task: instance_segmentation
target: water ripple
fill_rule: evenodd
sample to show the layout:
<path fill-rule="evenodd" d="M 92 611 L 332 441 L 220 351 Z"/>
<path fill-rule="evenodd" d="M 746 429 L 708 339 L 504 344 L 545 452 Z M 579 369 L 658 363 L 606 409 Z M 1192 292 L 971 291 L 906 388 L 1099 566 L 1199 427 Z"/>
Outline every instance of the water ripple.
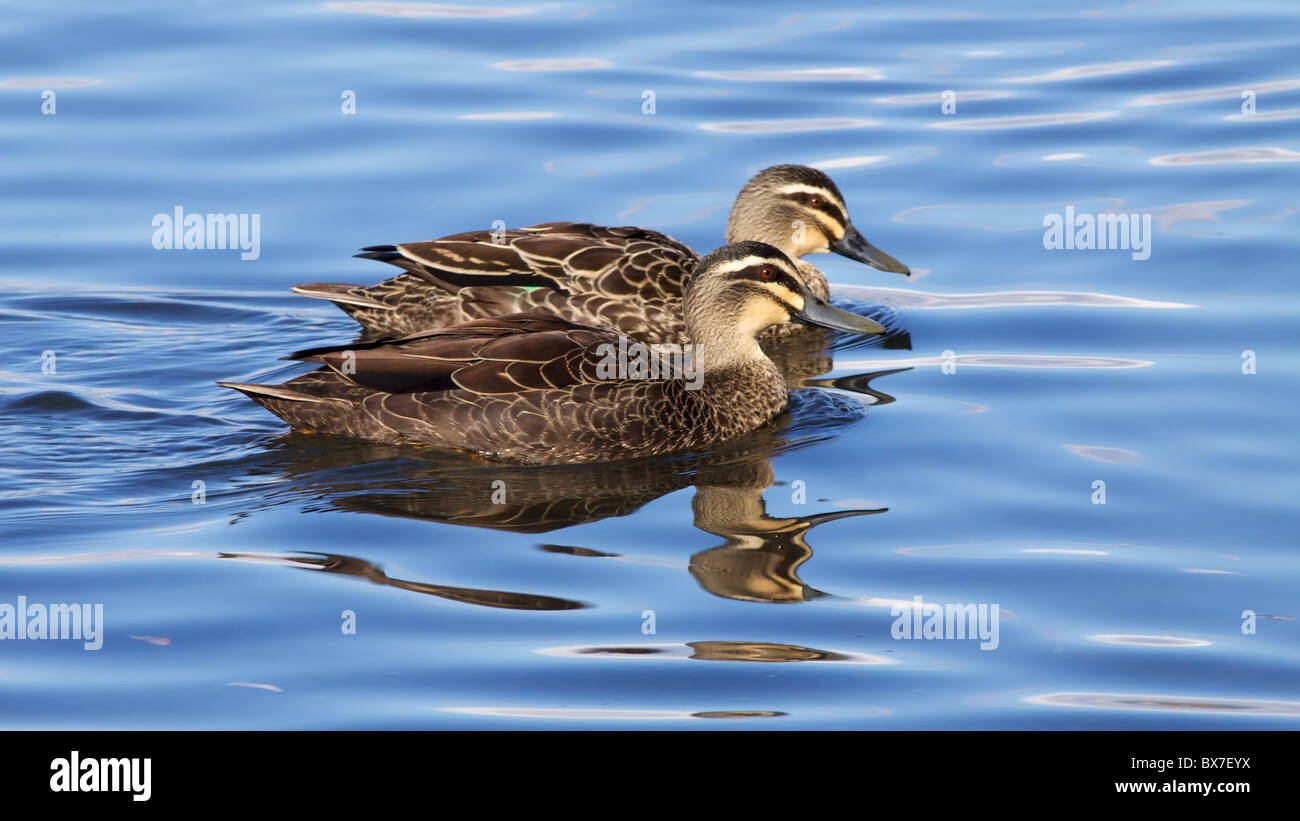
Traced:
<path fill-rule="evenodd" d="M 1141 460 L 1138 453 L 1129 449 L 1098 446 L 1093 446 L 1074 444 L 1065 444 L 1061 447 L 1074 454 L 1095 461 L 1107 464 L 1136 464 Z"/>
<path fill-rule="evenodd" d="M 491 67 L 498 70 L 513 72 L 561 72 L 594 70 L 607 68 L 611 65 L 608 61 L 597 58 L 548 58 L 502 61 L 492 63 Z"/>
<path fill-rule="evenodd" d="M 414 2 L 395 2 L 363 1 L 361 2 L 328 2 L 323 5 L 326 10 L 356 14 L 363 14 L 402 18 L 453 18 L 486 19 L 534 14 L 536 9 L 528 7 L 500 7 L 468 6 Z"/>
<path fill-rule="evenodd" d="M 495 112 L 460 114 L 457 118 L 462 120 L 481 121 L 517 121 L 547 119 L 559 117 L 559 113 L 548 111 L 519 111 L 517 112 Z"/>
<path fill-rule="evenodd" d="M 78 88 L 99 85 L 104 81 L 95 78 L 73 77 L 35 77 L 31 78 L 24 78 L 0 80 L 0 88 L 38 89 Z"/>
<path fill-rule="evenodd" d="M 1002 82 L 1011 83 L 1043 83 L 1065 81 L 1138 72 L 1172 65 L 1173 61 L 1163 60 L 1146 60 L 1144 61 L 1128 61 L 1067 67 L 1042 74 L 1005 78 Z"/>
<path fill-rule="evenodd" d="M 568 708 L 504 707 L 455 707 L 439 708 L 442 712 L 501 717 L 550 719 L 565 719 L 595 721 L 613 721 L 676 720 L 698 718 L 757 718 L 786 716 L 785 712 L 762 710 L 692 711 L 647 709 Z"/>
<path fill-rule="evenodd" d="M 695 76 L 710 79 L 747 82 L 814 82 L 837 81 L 875 81 L 885 79 L 885 75 L 877 69 L 858 67 L 842 67 L 840 68 L 824 68 L 781 70 L 707 71 L 696 71 Z"/>
<path fill-rule="evenodd" d="M 1199 307 L 1193 304 L 1157 301 L 1099 293 L 1047 291 L 1014 291 L 979 293 L 932 293 L 901 289 L 840 284 L 832 284 L 832 292 L 871 302 L 911 309 L 983 309 L 1013 307 L 1037 307 L 1058 305 L 1139 309 L 1174 309 Z"/>
<path fill-rule="evenodd" d="M 928 93 L 888 96 L 872 98 L 872 102 L 884 104 L 903 105 L 933 105 L 941 103 L 944 99 L 943 92 L 932 92 Z M 976 90 L 960 90 L 956 92 L 956 97 L 959 102 L 977 101 L 1010 98 L 1015 96 L 1012 92 L 1006 91 Z"/>
<path fill-rule="evenodd" d="M 1152 647 L 1200 647 L 1211 646 L 1211 642 L 1204 640 L 1170 636 L 1112 634 L 1096 634 L 1085 637 L 1090 641 L 1107 644 Z"/>
<path fill-rule="evenodd" d="M 1164 166 L 1182 166 L 1227 163 L 1259 163 L 1292 162 L 1300 161 L 1300 153 L 1277 147 L 1253 147 L 1188 153 L 1159 156 L 1148 160 L 1149 164 Z"/>
<path fill-rule="evenodd" d="M 1267 111 L 1259 111 L 1249 114 L 1239 113 L 1226 116 L 1222 118 L 1227 121 L 1242 121 L 1246 122 L 1261 121 L 1267 121 L 1300 118 L 1300 109 L 1285 109 L 1287 110 Z"/>
<path fill-rule="evenodd" d="M 1057 114 L 1013 116 L 1007 117 L 951 120 L 945 120 L 927 124 L 932 128 L 983 130 L 1024 128 L 1068 124 L 1099 120 L 1114 116 L 1115 111 L 1097 111 L 1093 112 L 1061 113 Z"/>
<path fill-rule="evenodd" d="M 857 118 L 810 118 L 782 120 L 713 122 L 700 124 L 699 128 L 708 131 L 736 134 L 768 134 L 867 128 L 877 126 L 878 122 L 874 120 Z"/>
<path fill-rule="evenodd" d="M 1135 98 L 1124 104 L 1130 107 L 1142 107 L 1229 98 L 1239 98 L 1243 90 L 1252 90 L 1259 93 L 1300 88 L 1300 79 L 1259 83 L 1243 83 L 1238 85 L 1174 92 L 1164 92 Z"/>
<path fill-rule="evenodd" d="M 1037 705 L 1075 707 L 1114 710 L 1170 711 L 1179 712 L 1271 716 L 1300 716 L 1300 702 L 1188 696 L 1152 695 L 1094 692 L 1059 692 L 1026 697 L 1023 702 Z"/>
<path fill-rule="evenodd" d="M 1098 356 L 1050 355 L 963 354 L 950 357 L 935 356 L 872 360 L 836 361 L 836 367 L 857 370 L 877 370 L 886 368 L 954 365 L 959 366 L 1002 368 L 1051 369 L 1122 369 L 1148 367 L 1154 364 L 1150 361 Z"/>

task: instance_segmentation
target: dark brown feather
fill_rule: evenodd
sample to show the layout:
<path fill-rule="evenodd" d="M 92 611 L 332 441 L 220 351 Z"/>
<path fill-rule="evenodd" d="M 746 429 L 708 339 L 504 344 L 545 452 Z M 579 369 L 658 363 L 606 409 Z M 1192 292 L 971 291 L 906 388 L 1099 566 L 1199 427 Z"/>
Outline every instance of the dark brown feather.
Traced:
<path fill-rule="evenodd" d="M 598 323 L 651 342 L 685 342 L 680 313 L 682 287 L 699 258 L 691 249 L 665 234 L 633 227 L 605 227 L 584 223 L 558 222 L 499 232 L 485 231 L 465 232 L 438 240 L 390 246 L 373 246 L 360 255 L 400 267 L 406 272 L 371 287 L 323 283 L 295 286 L 296 293 L 329 299 L 363 325 L 369 335 L 389 338 L 484 317 L 542 308 L 573 321 Z"/>

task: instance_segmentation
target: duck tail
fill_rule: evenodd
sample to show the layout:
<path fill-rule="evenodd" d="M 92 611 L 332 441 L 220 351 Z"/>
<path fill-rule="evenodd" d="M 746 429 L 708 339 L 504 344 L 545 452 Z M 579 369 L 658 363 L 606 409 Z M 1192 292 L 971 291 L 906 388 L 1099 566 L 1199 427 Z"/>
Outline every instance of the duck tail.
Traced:
<path fill-rule="evenodd" d="M 268 407 L 267 401 L 272 399 L 295 402 L 319 402 L 328 401 L 326 398 L 312 395 L 283 386 L 275 385 L 264 385 L 226 381 L 216 381 L 217 385 L 239 391 L 255 401 Z"/>
<path fill-rule="evenodd" d="M 353 254 L 357 258 L 372 259 L 388 263 L 402 269 L 413 276 L 418 281 L 426 285 L 432 285 L 448 294 L 454 294 L 461 286 L 448 279 L 451 273 L 439 271 L 424 262 L 406 257 L 395 245 L 377 245 L 363 248 L 361 253 Z M 401 275 L 388 282 L 396 282 L 402 279 Z"/>
<path fill-rule="evenodd" d="M 337 283 L 305 283 L 292 286 L 291 291 L 296 294 L 312 298 L 327 299 L 351 314 L 349 307 L 377 310 L 393 310 L 392 306 L 386 304 L 367 295 L 363 286 Z"/>
<path fill-rule="evenodd" d="M 360 258 L 374 259 L 387 262 L 391 262 L 402 256 L 397 246 L 389 244 L 387 245 L 378 245 L 363 247 L 360 252 L 353 256 Z"/>
<path fill-rule="evenodd" d="M 383 261 L 401 268 L 405 272 L 374 285 L 366 286 L 332 283 L 305 283 L 293 286 L 292 292 L 302 296 L 328 300 L 363 326 L 368 334 L 386 337 L 401 336 L 429 328 L 444 326 L 466 320 L 459 309 L 459 287 L 439 278 L 426 266 L 402 255 L 394 245 L 371 246 L 355 256 Z"/>
<path fill-rule="evenodd" d="M 391 265 L 395 265 L 409 274 L 413 274 L 418 281 L 423 281 L 454 295 L 459 286 L 438 275 L 433 268 L 419 261 L 410 259 L 398 250 L 397 246 L 370 246 L 366 248 L 361 248 L 361 253 L 354 253 L 353 257 L 358 257 L 362 260 L 377 260 Z"/>
<path fill-rule="evenodd" d="M 308 432 L 349 434 L 348 426 L 345 422 L 352 404 L 345 395 L 329 395 L 338 391 L 331 391 L 327 378 L 305 383 L 301 387 L 320 390 L 319 394 L 297 389 L 293 382 L 286 385 L 267 385 L 222 381 L 215 384 L 239 391 L 291 426 L 295 431 Z M 346 393 L 347 387 L 340 385 L 342 391 Z"/>

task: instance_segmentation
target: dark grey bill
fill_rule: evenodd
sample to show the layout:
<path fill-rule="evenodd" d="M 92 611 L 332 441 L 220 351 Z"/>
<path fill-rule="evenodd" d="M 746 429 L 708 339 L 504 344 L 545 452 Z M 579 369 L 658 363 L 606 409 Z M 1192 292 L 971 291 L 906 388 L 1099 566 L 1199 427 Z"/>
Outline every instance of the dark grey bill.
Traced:
<path fill-rule="evenodd" d="M 885 328 L 871 319 L 836 308 L 810 291 L 805 287 L 802 292 L 804 303 L 803 310 L 792 313 L 792 320 L 801 323 L 860 334 L 880 334 L 885 332 Z"/>
<path fill-rule="evenodd" d="M 840 255 L 869 265 L 883 271 L 898 273 L 910 276 L 910 269 L 893 257 L 877 248 L 867 241 L 855 227 L 850 224 L 841 239 L 830 244 L 829 249 Z"/>

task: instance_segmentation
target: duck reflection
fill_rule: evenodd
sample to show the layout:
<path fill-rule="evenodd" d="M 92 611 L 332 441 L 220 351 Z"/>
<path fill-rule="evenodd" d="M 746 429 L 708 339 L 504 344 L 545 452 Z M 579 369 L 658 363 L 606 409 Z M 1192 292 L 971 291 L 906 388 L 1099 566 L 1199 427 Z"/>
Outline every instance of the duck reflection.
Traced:
<path fill-rule="evenodd" d="M 837 351 L 861 349 L 912 350 L 910 333 L 896 326 L 897 318 L 895 314 L 872 310 L 855 300 L 838 300 L 847 309 L 870 317 L 886 327 L 885 334 L 874 336 L 856 336 L 804 325 L 792 328 L 778 341 L 762 339 L 760 345 L 764 352 L 776 365 L 786 380 L 788 389 L 795 390 L 810 387 L 832 387 L 823 382 L 813 381 L 834 368 L 833 354 Z M 857 375 L 868 380 L 893 371 Z M 850 384 L 844 389 L 855 390 Z"/>
<path fill-rule="evenodd" d="M 580 602 L 542 595 L 458 587 L 420 582 L 389 577 L 379 567 L 364 559 L 336 554 L 296 554 L 274 557 L 276 563 L 308 569 L 361 577 L 375 583 L 464 603 L 507 609 L 548 611 L 581 609 L 589 606 Z M 268 557 L 262 554 L 223 552 L 218 554 L 218 558 L 248 561 L 267 561 Z"/>
<path fill-rule="evenodd" d="M 699 641 L 686 643 L 693 651 L 690 658 L 702 660 L 764 662 L 834 661 L 847 660 L 850 656 L 833 651 L 828 651 L 797 645 L 736 641 Z"/>
<path fill-rule="evenodd" d="M 863 418 L 863 395 L 874 405 L 894 398 L 869 386 L 872 380 L 898 371 L 885 371 L 832 380 L 826 384 L 844 392 L 798 391 L 784 419 L 751 436 L 707 453 L 600 464 L 515 467 L 429 449 L 382 445 L 296 433 L 273 440 L 260 471 L 290 476 L 293 481 L 275 491 L 275 503 L 310 497 L 309 506 L 536 535 L 634 512 L 655 499 L 694 486 L 692 509 L 695 526 L 726 541 L 692 556 L 687 571 L 705 591 L 725 599 L 794 604 L 827 595 L 801 582 L 797 571 L 814 555 L 806 536 L 817 525 L 833 520 L 882 513 L 885 509 L 839 510 L 787 517 L 768 515 L 764 493 L 776 483 L 772 458 L 825 440 Z M 581 608 L 584 604 L 548 596 L 464 588 L 390 578 L 367 560 L 340 555 L 302 554 L 297 566 L 362 577 L 377 583 L 471 604 L 517 609 L 554 610 Z M 618 554 L 584 546 L 547 544 L 540 547 L 552 553 L 591 558 L 615 558 Z"/>
<path fill-rule="evenodd" d="M 774 483 L 775 478 L 770 461 L 750 465 L 747 472 L 736 471 L 729 475 L 725 484 L 699 483 L 692 504 L 696 527 L 725 538 L 726 544 L 692 555 L 689 570 L 696 581 L 707 591 L 721 597 L 738 600 L 783 603 L 800 602 L 827 595 L 801 582 L 796 571 L 814 555 L 805 538 L 806 533 L 820 523 L 837 519 L 885 512 L 885 509 L 839 511 L 787 518 L 769 517 L 762 493 Z"/>
<path fill-rule="evenodd" d="M 818 387 L 835 388 L 855 392 L 873 399 L 873 405 L 882 405 L 892 403 L 896 401 L 895 397 L 871 387 L 870 383 L 872 379 L 882 376 L 909 371 L 910 367 L 824 379 L 806 379 L 804 384 L 809 387 Z"/>
<path fill-rule="evenodd" d="M 544 655 L 562 657 L 597 657 L 615 659 L 647 657 L 663 660 L 667 659 L 767 663 L 828 662 L 858 665 L 896 665 L 900 661 L 896 658 L 850 651 L 827 650 L 802 645 L 752 641 L 715 641 L 629 645 L 594 645 L 539 648 L 536 652 Z"/>

